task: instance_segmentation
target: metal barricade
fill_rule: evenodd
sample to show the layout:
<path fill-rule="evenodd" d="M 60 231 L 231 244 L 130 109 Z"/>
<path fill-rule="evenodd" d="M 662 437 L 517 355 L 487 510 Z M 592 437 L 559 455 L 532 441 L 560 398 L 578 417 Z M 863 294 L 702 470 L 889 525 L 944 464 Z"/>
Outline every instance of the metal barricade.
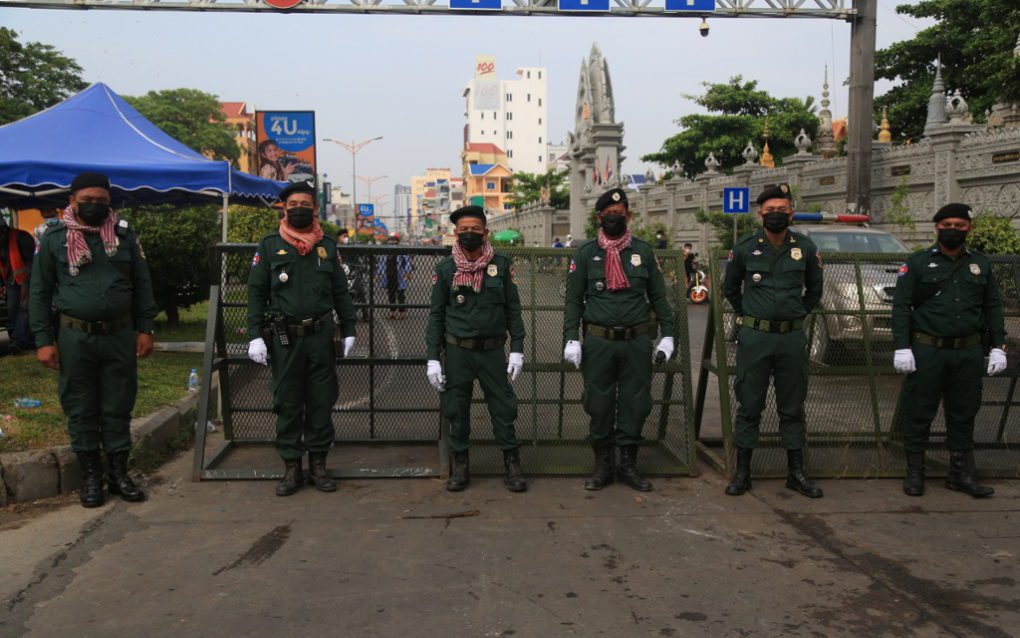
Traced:
<path fill-rule="evenodd" d="M 446 248 L 343 246 L 339 251 L 346 265 L 360 277 L 353 290 L 359 317 L 356 348 L 350 357 L 338 362 L 340 397 L 332 412 L 336 447 L 330 462 L 336 477 L 445 477 L 448 467 L 440 397 L 427 382 L 425 331 L 435 265 L 450 253 Z M 265 479 L 282 477 L 282 465 L 274 454 L 275 426 L 268 369 L 247 360 L 246 283 L 255 246 L 222 244 L 213 248 L 213 268 L 220 273 L 218 284 L 212 286 L 198 423 L 205 423 L 218 397 L 223 425 L 221 433 L 198 428 L 193 469 L 194 479 Z M 524 472 L 537 475 L 568 475 L 589 473 L 594 460 L 585 442 L 589 424 L 581 404 L 581 374 L 562 360 L 562 324 L 566 274 L 573 251 L 560 249 L 496 249 L 512 259 L 520 293 L 526 332 L 524 370 L 513 385 L 520 406 L 516 430 L 521 443 Z M 697 470 L 694 436 L 690 351 L 681 253 L 661 250 L 656 254 L 667 280 L 676 323 L 674 360 L 655 368 L 652 388 L 654 408 L 644 428 L 646 441 L 639 459 L 641 470 L 652 475 L 694 474 Z M 502 456 L 495 444 L 484 399 L 476 385 L 472 408 L 472 473 L 502 473 Z M 380 261 L 393 254 L 409 255 L 414 268 L 402 296 L 381 286 L 376 274 Z M 210 395 L 214 374 L 218 380 L 218 396 Z"/>
<path fill-rule="evenodd" d="M 822 477 L 901 477 L 906 469 L 902 444 L 902 413 L 898 404 L 902 378 L 892 367 L 891 307 L 899 268 L 906 255 L 825 254 L 824 293 L 818 308 L 804 321 L 810 365 L 809 391 L 805 406 L 808 448 L 806 454 L 811 475 Z M 726 252 L 716 251 L 710 263 L 711 281 L 716 282 L 702 350 L 695 411 L 699 448 L 706 460 L 728 475 L 734 459 L 733 426 L 736 405 L 732 380 L 735 371 L 736 335 L 733 310 L 722 294 Z M 1020 364 L 1014 354 L 1005 373 L 984 379 L 982 405 L 976 419 L 975 436 L 979 468 L 984 476 L 1020 477 L 1020 413 Z M 774 393 L 770 387 L 761 423 L 761 446 L 753 457 L 752 473 L 757 477 L 785 476 L 786 460 L 780 445 Z M 1002 293 L 1011 353 L 1020 345 L 1020 256 L 990 256 Z M 948 465 L 943 414 L 941 408 L 932 425 L 927 471 L 930 476 L 944 475 Z"/>

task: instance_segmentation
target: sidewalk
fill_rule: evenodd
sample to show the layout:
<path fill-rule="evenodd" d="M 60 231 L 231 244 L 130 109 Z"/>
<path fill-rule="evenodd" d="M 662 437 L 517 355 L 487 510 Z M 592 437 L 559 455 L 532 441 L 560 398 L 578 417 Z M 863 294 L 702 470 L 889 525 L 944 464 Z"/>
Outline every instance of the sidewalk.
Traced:
<path fill-rule="evenodd" d="M 738 498 L 723 496 L 724 479 L 706 467 L 700 477 L 655 481 L 656 491 L 645 495 L 617 485 L 596 494 L 583 491 L 580 479 L 533 479 L 528 494 L 510 495 L 496 479 L 478 479 L 464 494 L 447 494 L 439 480 L 344 481 L 336 495 L 307 489 L 288 499 L 275 498 L 271 481 L 189 483 L 190 453 L 168 463 L 154 478 L 148 503 L 133 505 L 117 501 L 92 512 L 74 505 L 21 520 L 0 513 L 1 635 L 160 636 L 526 636 L 1011 636 L 1020 628 L 1019 552 L 1020 483 L 995 481 L 996 497 L 978 502 L 929 480 L 927 497 L 915 500 L 901 494 L 898 481 L 820 481 L 827 497 L 813 502 L 785 489 L 781 481 L 757 481 L 752 494 Z"/>

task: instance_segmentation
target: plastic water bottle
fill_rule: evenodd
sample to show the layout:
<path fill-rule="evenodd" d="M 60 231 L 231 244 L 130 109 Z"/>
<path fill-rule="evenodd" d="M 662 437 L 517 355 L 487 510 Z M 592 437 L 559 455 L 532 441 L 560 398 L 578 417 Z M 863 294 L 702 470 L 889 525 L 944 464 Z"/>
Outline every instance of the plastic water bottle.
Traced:
<path fill-rule="evenodd" d="M 193 393 L 199 391 L 199 381 L 197 369 L 192 368 L 189 374 L 187 386 L 188 387 L 188 391 Z"/>
<path fill-rule="evenodd" d="M 20 408 L 37 408 L 41 406 L 41 401 L 37 399 L 33 399 L 28 397 L 19 397 L 14 400 L 14 406 Z"/>

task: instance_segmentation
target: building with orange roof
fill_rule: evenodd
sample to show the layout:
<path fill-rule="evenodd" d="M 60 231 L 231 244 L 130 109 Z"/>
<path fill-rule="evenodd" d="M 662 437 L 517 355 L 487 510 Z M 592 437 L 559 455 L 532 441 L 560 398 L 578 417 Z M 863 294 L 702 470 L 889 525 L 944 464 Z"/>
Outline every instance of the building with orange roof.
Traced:
<path fill-rule="evenodd" d="M 249 112 L 245 102 L 220 102 L 220 109 L 225 118 L 225 122 L 232 130 L 240 152 L 238 163 L 239 170 L 251 174 L 257 174 L 257 150 L 255 128 L 255 117 L 253 112 Z"/>

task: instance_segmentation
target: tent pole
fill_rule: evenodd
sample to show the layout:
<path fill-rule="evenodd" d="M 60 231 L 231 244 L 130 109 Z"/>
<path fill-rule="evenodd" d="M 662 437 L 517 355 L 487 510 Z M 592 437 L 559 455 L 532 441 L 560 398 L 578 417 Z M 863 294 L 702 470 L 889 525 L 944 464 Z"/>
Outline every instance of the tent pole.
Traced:
<path fill-rule="evenodd" d="M 227 243 L 228 219 L 228 200 L 229 196 L 228 193 L 223 193 L 222 198 L 222 235 L 221 239 L 222 243 Z"/>

